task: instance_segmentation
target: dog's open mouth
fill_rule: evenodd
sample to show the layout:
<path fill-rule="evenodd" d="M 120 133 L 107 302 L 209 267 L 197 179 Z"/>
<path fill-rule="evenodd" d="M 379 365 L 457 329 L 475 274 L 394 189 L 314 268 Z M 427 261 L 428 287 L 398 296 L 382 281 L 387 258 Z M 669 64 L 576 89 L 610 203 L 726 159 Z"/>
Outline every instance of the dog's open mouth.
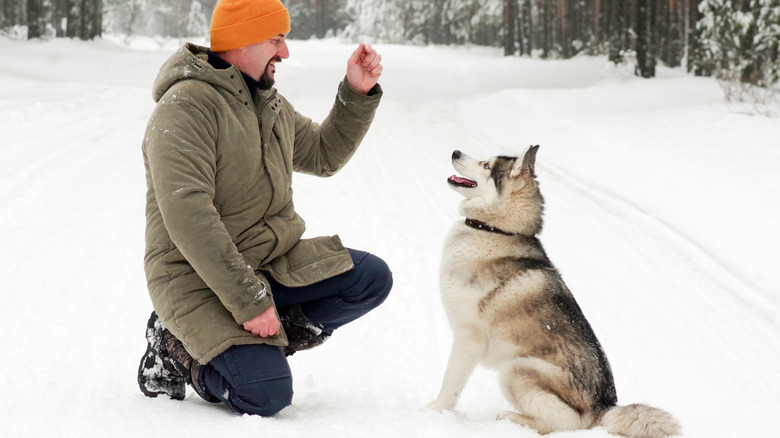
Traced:
<path fill-rule="evenodd" d="M 476 182 L 467 178 L 462 177 L 455 175 L 453 175 L 448 178 L 448 183 L 454 186 L 464 187 L 468 188 L 472 188 L 477 186 Z"/>

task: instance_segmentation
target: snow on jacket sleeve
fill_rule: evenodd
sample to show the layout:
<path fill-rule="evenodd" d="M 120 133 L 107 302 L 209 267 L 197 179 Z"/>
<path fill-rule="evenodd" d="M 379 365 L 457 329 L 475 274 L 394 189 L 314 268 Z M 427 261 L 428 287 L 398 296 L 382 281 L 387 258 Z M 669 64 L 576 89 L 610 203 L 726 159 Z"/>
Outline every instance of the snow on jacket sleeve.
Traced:
<path fill-rule="evenodd" d="M 225 227 L 214 204 L 216 168 L 216 126 L 203 110 L 194 106 L 189 100 L 177 98 L 176 94 L 168 94 L 158 105 L 147 132 L 146 153 L 154 190 L 165 227 L 176 247 L 240 325 L 274 304 L 267 283 L 262 276 L 257 275 L 238 250 Z"/>

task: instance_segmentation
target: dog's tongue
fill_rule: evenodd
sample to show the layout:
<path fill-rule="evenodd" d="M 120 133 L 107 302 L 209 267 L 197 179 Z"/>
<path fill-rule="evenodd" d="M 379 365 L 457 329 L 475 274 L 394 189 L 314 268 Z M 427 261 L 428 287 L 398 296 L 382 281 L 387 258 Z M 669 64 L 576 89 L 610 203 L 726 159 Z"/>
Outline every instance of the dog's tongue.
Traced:
<path fill-rule="evenodd" d="M 469 179 L 457 176 L 458 175 L 452 175 L 448 180 L 449 182 L 469 187 L 473 187 L 477 185 L 475 182 Z"/>

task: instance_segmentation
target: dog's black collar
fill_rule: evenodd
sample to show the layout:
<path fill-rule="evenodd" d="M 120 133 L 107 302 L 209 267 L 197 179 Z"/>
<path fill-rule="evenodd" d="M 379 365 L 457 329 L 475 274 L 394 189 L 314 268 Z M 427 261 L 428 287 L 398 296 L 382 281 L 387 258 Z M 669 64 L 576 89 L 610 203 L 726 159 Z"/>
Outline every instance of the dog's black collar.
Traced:
<path fill-rule="evenodd" d="M 481 221 L 465 218 L 465 224 L 470 227 L 479 230 L 491 232 L 504 235 L 511 236 L 517 235 L 515 233 L 511 233 L 489 225 Z"/>

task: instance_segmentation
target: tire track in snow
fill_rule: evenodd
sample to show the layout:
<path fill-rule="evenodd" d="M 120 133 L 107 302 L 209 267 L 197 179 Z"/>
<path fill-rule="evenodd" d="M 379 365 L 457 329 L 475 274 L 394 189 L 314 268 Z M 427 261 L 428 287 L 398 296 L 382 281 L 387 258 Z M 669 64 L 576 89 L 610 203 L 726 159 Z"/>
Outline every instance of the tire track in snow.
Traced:
<path fill-rule="evenodd" d="M 548 202 L 547 220 L 554 226 L 546 229 L 553 235 L 541 240 L 554 243 L 547 248 L 554 262 L 562 260 L 559 266 L 605 347 L 613 366 L 619 395 L 657 404 L 683 416 L 682 421 L 697 428 L 709 423 L 710 418 L 689 418 L 707 411 L 701 405 L 709 406 L 710 412 L 718 411 L 723 400 L 748 405 L 757 413 L 770 414 L 758 395 L 775 400 L 779 397 L 771 390 L 780 386 L 773 359 L 780 354 L 776 308 L 737 276 L 672 226 L 626 200 L 613 196 L 559 170 L 554 165 L 543 163 L 538 165 L 543 192 Z M 679 397 L 695 397 L 699 407 L 692 409 Z M 716 383 L 707 378 L 714 375 L 729 377 Z M 592 243 L 593 239 L 601 244 L 589 247 L 583 240 Z M 577 235 L 562 235 L 566 232 L 576 231 Z M 761 421 L 751 426 L 761 428 Z"/>
<path fill-rule="evenodd" d="M 703 277 L 702 281 L 714 283 L 717 288 L 729 294 L 753 315 L 780 329 L 777 318 L 780 311 L 775 304 L 767 300 L 757 291 L 758 287 L 720 261 L 687 236 L 679 232 L 670 224 L 625 199 L 601 191 L 583 181 L 565 173 L 549 164 L 539 164 L 540 168 L 551 175 L 557 183 L 573 196 L 589 198 L 592 204 L 601 208 L 603 214 L 611 215 L 619 222 L 631 223 L 633 227 L 657 241 L 659 245 L 679 255 L 677 262 L 688 265 L 690 273 Z"/>
<path fill-rule="evenodd" d="M 27 126 L 12 140 L 14 150 L 1 152 L 12 155 L 13 167 L 7 175 L 0 177 L 0 197 L 9 200 L 0 207 L 8 211 L 27 211 L 48 199 L 54 200 L 61 197 L 60 187 L 52 185 L 52 181 L 78 179 L 78 173 L 87 170 L 92 162 L 131 142 L 140 161 L 140 143 L 143 136 L 132 129 L 137 126 L 138 117 L 149 117 L 141 114 L 134 120 L 126 114 L 126 110 L 115 102 L 124 99 L 138 99 L 136 90 L 75 85 L 68 87 L 60 87 L 57 92 L 57 103 L 52 105 L 50 101 L 44 112 L 40 103 L 25 103 L 27 99 L 9 105 L 11 116 L 18 118 Z M 58 132 L 56 147 L 48 144 L 54 131 Z M 24 94 L 35 94 L 37 87 Z M 96 144 L 105 145 L 105 148 L 95 148 Z M 93 114 L 102 114 L 101 118 L 95 118 Z M 116 119 L 107 124 L 105 119 Z"/>

